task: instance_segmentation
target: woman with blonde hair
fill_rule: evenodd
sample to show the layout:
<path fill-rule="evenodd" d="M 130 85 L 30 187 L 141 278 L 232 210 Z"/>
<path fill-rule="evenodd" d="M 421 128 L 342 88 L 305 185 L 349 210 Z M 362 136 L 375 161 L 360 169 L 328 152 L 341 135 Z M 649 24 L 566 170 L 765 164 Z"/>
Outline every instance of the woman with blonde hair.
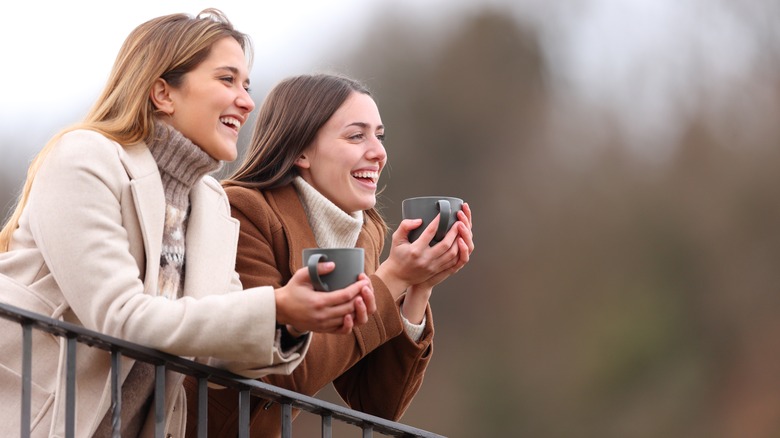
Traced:
<path fill-rule="evenodd" d="M 356 327 L 348 335 L 315 333 L 306 359 L 289 375 L 266 375 L 261 381 L 312 396 L 331 382 L 349 407 L 388 419 L 399 420 L 420 387 L 432 356 L 433 320 L 429 302 L 433 288 L 466 265 L 473 250 L 471 211 L 467 203 L 458 214 L 458 220 L 442 241 L 430 247 L 439 220 L 434 220 L 414 243 L 409 242 L 408 233 L 422 224 L 420 219 L 402 221 L 393 235 L 388 257 L 380 263 L 387 227 L 376 207 L 377 184 L 388 158 L 383 144 L 385 129 L 375 101 L 366 87 L 349 77 L 327 74 L 293 76 L 282 81 L 271 90 L 260 108 L 246 157 L 231 177 L 223 182 L 231 205 L 231 214 L 241 222 L 236 268 L 245 285 L 284 284 L 303 263 L 302 249 L 310 247 L 363 247 L 366 273 L 370 275 L 375 293 L 377 310 L 366 324 Z M 237 392 L 231 389 L 209 390 L 209 436 L 236 437 Z M 250 429 L 253 437 L 278 437 L 281 430 L 280 405 L 253 398 Z M 185 382 L 190 413 L 196 415 L 196 382 L 188 377 Z"/>
<path fill-rule="evenodd" d="M 208 173 L 217 169 L 222 161 L 236 159 L 238 132 L 255 106 L 248 92 L 250 39 L 236 30 L 221 12 L 210 8 L 195 16 L 170 14 L 140 24 L 125 40 L 104 90 L 82 123 L 57 134 L 33 161 L 16 209 L 0 233 L 0 301 L 172 354 L 190 357 L 255 379 L 269 373 L 289 373 L 300 363 L 309 346 L 310 336 L 295 337 L 306 330 L 343 333 L 366 321 L 375 308 L 372 286 L 366 278 L 329 295 L 315 292 L 304 269 L 296 271 L 286 283 L 243 290 L 234 268 L 239 230 L 222 187 Z M 65 436 L 65 340 L 48 333 L 34 333 L 31 434 L 35 436 Z M 75 436 L 107 436 L 111 434 L 110 353 L 78 344 Z M 123 397 L 119 432 L 124 436 L 150 435 L 154 428 L 154 366 L 123 356 L 121 371 Z M 7 320 L 0 320 L 0 402 L 4 406 L 18 406 L 21 399 L 21 331 Z M 165 396 L 166 434 L 183 437 L 186 422 L 182 375 L 168 372 Z M 19 411 L 5 408 L 0 415 L 0 436 L 15 436 L 21 428 Z M 322 263 L 323 274 L 334 267 Z"/>

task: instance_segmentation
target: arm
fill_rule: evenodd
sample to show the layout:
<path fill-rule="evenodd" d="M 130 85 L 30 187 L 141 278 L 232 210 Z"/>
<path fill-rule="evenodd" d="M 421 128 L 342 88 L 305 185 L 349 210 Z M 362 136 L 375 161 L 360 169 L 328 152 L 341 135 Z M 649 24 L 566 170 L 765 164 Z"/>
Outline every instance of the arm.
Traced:
<path fill-rule="evenodd" d="M 426 325 L 422 338 L 416 344 L 404 334 L 394 338 L 366 357 L 335 381 L 334 385 L 343 399 L 353 408 L 385 418 L 397 420 L 406 410 L 422 384 L 423 377 L 432 356 L 433 318 L 428 302 L 434 286 L 438 284 L 465 266 L 474 247 L 471 232 L 471 210 L 465 203 L 462 211 L 458 213 L 459 222 L 438 245 L 439 252 L 433 254 L 444 254 L 444 258 L 450 257 L 450 265 L 444 264 L 441 270 L 421 283 L 410 285 L 400 302 L 402 314 L 413 323 L 420 323 L 425 315 Z M 408 245 L 408 230 L 402 226 L 394 234 L 394 246 Z M 435 227 L 430 227 L 425 232 L 432 237 Z M 371 372 L 381 368 L 382 372 Z M 426 240 L 424 235 L 420 240 Z M 382 393 L 382 397 L 375 396 Z"/>
<path fill-rule="evenodd" d="M 171 300 L 156 296 L 149 283 L 142 282 L 137 257 L 143 258 L 143 246 L 137 221 L 139 216 L 154 213 L 146 207 L 162 203 L 162 190 L 156 170 L 142 177 L 141 186 L 152 189 L 152 195 L 138 199 L 119 156 L 122 151 L 118 146 L 97 133 L 86 131 L 76 131 L 64 136 L 47 157 L 38 174 L 26 209 L 32 234 L 61 292 L 64 303 L 69 309 L 66 316 L 90 329 L 174 354 L 186 356 L 211 355 L 227 360 L 252 363 L 257 367 L 273 365 L 278 358 L 273 353 L 272 334 L 255 323 L 258 312 L 264 312 L 271 289 L 262 289 L 254 293 L 242 292 L 227 294 L 228 283 L 217 295 L 198 300 L 190 298 Z M 228 324 L 213 317 L 219 311 L 232 316 Z M 242 340 L 225 344 L 224 336 Z"/>
<path fill-rule="evenodd" d="M 416 343 L 405 334 L 394 337 L 364 358 L 332 383 L 340 395 L 351 408 L 384 418 L 396 421 L 402 416 L 421 387 L 425 373 L 432 357 L 434 331 L 432 314 L 429 307 L 426 314 L 426 325 L 421 339 Z"/>

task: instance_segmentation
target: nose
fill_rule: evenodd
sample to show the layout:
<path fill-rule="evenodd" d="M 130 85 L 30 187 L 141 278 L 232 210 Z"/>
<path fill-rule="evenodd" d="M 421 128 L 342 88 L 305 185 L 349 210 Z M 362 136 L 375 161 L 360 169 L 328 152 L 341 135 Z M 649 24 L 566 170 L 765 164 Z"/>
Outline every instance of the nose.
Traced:
<path fill-rule="evenodd" d="M 382 162 L 387 160 L 387 155 L 386 150 L 382 142 L 378 138 L 374 137 L 370 140 L 369 145 L 366 156 L 369 160 L 380 161 Z"/>
<path fill-rule="evenodd" d="M 248 91 L 244 88 L 240 88 L 239 94 L 236 100 L 236 105 L 247 113 L 249 113 L 255 108 L 255 104 Z"/>

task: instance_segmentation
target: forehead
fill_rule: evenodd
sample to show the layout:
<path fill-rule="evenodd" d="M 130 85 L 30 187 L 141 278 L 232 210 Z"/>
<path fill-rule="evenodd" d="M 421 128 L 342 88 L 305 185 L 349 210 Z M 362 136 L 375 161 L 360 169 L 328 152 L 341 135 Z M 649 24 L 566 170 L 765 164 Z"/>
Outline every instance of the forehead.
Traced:
<path fill-rule="evenodd" d="M 228 36 L 221 39 L 213 44 L 208 55 L 196 69 L 209 70 L 224 69 L 228 69 L 241 76 L 246 79 L 249 74 L 246 58 L 240 43 L 233 38 Z"/>
<path fill-rule="evenodd" d="M 336 127 L 357 123 L 378 126 L 382 124 L 380 115 L 376 104 L 372 97 L 361 92 L 353 91 L 332 116 L 326 124 Z"/>

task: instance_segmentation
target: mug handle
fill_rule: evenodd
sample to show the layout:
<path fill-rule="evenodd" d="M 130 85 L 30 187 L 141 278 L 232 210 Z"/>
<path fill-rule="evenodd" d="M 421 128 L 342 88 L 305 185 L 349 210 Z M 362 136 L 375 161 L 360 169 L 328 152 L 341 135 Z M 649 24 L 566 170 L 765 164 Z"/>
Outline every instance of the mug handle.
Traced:
<path fill-rule="evenodd" d="M 327 284 L 323 282 L 318 272 L 317 266 L 319 262 L 328 260 L 328 257 L 324 254 L 311 254 L 307 262 L 307 266 L 310 278 L 312 282 L 314 289 L 318 291 L 323 291 L 328 292 L 329 288 Z"/>
<path fill-rule="evenodd" d="M 440 213 L 440 217 L 438 226 L 437 231 L 434 238 L 437 241 L 441 241 L 445 236 L 451 225 L 450 223 L 451 217 L 451 206 L 449 201 L 444 199 L 437 200 L 437 207 Z"/>

